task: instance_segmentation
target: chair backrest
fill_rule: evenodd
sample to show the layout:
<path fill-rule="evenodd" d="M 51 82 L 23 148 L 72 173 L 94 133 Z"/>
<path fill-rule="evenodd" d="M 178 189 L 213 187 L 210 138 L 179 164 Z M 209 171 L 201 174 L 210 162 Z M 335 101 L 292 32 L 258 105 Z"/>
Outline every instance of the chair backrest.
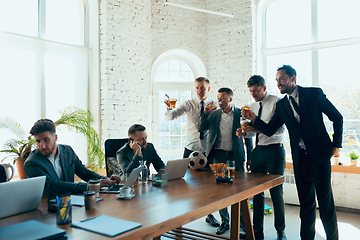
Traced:
<path fill-rule="evenodd" d="M 109 177 L 113 174 L 119 175 L 121 178 L 122 172 L 120 166 L 117 161 L 116 156 L 116 152 L 124 145 L 129 141 L 128 138 L 123 138 L 121 139 L 107 139 L 104 144 L 105 146 L 105 152 L 106 172 L 107 176 Z"/>

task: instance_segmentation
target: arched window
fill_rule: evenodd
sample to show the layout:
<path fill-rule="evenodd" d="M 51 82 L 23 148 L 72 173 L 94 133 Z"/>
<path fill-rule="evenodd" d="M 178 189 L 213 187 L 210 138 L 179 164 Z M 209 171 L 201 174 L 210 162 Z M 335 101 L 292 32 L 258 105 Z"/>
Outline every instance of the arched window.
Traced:
<path fill-rule="evenodd" d="M 85 29 L 86 12 L 83 0 L 20 0 L 16 1 L 0 1 L 0 108 L 0 117 L 9 117 L 20 123 L 27 134 L 35 121 L 40 118 L 49 118 L 55 121 L 61 116 L 59 111 L 68 106 L 77 107 L 88 110 L 89 53 L 90 49 L 86 44 Z M 59 142 L 71 145 L 86 164 L 86 140 L 79 134 L 60 130 Z M 13 136 L 1 129 L 0 140 L 0 145 Z"/>
<path fill-rule="evenodd" d="M 172 121 L 167 121 L 165 118 L 166 108 L 164 101 L 166 98 L 165 94 L 172 98 L 177 100 L 176 105 L 180 104 L 189 99 L 196 97 L 194 80 L 198 76 L 206 76 L 205 68 L 201 60 L 194 54 L 186 50 L 180 49 L 173 49 L 161 54 L 156 60 L 153 65 L 153 70 L 152 74 L 153 78 L 153 96 L 152 139 L 158 152 L 165 161 L 177 158 L 181 158 L 182 156 L 185 145 L 186 133 L 186 117 L 184 116 Z"/>
<path fill-rule="evenodd" d="M 360 15 L 356 13 L 360 6 L 360 2 L 356 0 L 345 0 L 340 2 L 335 0 L 265 0 L 259 2 L 258 9 L 258 69 L 266 78 L 269 91 L 279 95 L 279 91 L 276 86 L 275 76 L 277 67 L 287 64 L 292 65 L 297 71 L 297 84 L 304 86 L 318 86 L 322 88 L 327 96 L 342 114 L 344 118 L 344 141 L 342 153 L 348 154 L 352 150 L 359 151 L 360 121 L 360 108 L 359 104 L 360 78 L 356 72 L 360 63 L 358 59 L 360 52 Z M 348 136 L 356 136 L 357 144 L 350 144 Z M 332 124 L 326 120 L 326 125 L 330 134 L 332 131 Z"/>

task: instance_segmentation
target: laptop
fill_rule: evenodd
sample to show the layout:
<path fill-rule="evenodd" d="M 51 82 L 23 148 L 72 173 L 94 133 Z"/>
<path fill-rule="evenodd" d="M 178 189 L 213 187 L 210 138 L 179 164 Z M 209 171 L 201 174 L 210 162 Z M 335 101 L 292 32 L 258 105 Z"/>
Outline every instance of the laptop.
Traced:
<path fill-rule="evenodd" d="M 120 193 L 120 188 L 124 186 L 126 187 L 130 187 L 134 184 L 138 177 L 140 173 L 140 171 L 144 169 L 145 167 L 146 166 L 142 165 L 138 167 L 134 169 L 133 169 L 129 176 L 127 180 L 124 184 L 118 184 L 114 185 L 109 188 L 105 187 L 103 187 L 100 189 L 100 193 Z"/>
<path fill-rule="evenodd" d="M 38 209 L 40 205 L 45 184 L 46 176 L 42 176 L 38 177 L 30 178 L 16 181 L 12 181 L 0 183 L 0 191 L 1 195 L 0 200 L 0 206 L 7 206 L 1 208 L 0 215 L 0 219 L 3 218 L 33 210 Z"/>
<path fill-rule="evenodd" d="M 166 165 L 165 167 L 165 171 L 168 175 L 168 181 L 183 178 L 188 168 L 190 162 L 190 158 L 182 158 L 184 159 L 169 160 Z M 150 182 L 152 180 L 150 176 L 149 179 Z"/>

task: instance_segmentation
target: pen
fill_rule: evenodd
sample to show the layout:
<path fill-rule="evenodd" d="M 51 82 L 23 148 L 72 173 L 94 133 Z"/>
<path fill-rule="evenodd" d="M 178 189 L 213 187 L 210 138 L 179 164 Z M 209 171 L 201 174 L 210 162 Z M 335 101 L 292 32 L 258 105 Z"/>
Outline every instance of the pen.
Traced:
<path fill-rule="evenodd" d="M 60 207 L 60 201 L 58 196 L 56 196 L 56 198 L 57 206 Z"/>
<path fill-rule="evenodd" d="M 85 222 L 96 218 L 98 216 L 90 218 L 89 218 L 79 221 L 81 222 Z"/>

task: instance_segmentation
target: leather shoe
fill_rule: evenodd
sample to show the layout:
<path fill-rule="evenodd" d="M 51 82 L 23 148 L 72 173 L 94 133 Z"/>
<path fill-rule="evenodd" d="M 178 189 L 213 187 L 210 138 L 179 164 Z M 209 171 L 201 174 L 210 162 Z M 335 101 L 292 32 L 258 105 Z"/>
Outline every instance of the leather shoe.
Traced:
<path fill-rule="evenodd" d="M 215 227 L 219 227 L 220 225 L 220 224 L 211 213 L 210 215 L 207 215 L 206 219 L 204 220 L 212 226 Z"/>
<path fill-rule="evenodd" d="M 277 234 L 277 240 L 287 240 L 286 236 L 284 232 L 285 231 L 278 231 Z"/>
<path fill-rule="evenodd" d="M 216 231 L 217 236 L 218 235 L 221 235 L 225 233 L 226 231 L 230 229 L 229 224 L 230 223 L 225 222 L 224 221 Z"/>

